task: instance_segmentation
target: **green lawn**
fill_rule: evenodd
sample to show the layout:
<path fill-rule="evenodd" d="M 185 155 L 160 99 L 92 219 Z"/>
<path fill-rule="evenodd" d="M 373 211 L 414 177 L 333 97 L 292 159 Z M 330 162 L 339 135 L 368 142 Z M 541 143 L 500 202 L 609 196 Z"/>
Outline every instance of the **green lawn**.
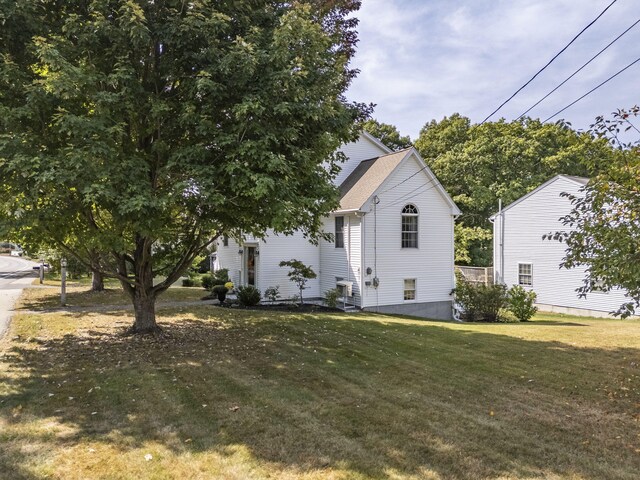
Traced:
<path fill-rule="evenodd" d="M 105 282 L 105 290 L 101 292 L 93 292 L 89 290 L 91 281 L 90 277 L 67 281 L 65 305 L 69 307 L 84 307 L 114 305 L 131 305 L 131 299 L 126 295 L 117 281 L 109 278 Z M 48 291 L 45 295 L 40 291 L 39 280 L 34 280 L 33 284 L 39 288 L 25 290 L 17 307 L 28 310 L 42 310 L 60 307 L 60 281 L 55 278 L 47 278 L 43 287 L 48 287 Z M 196 301 L 209 294 L 209 292 L 200 287 L 182 287 L 176 286 L 168 289 L 158 299 L 159 304 L 183 301 Z"/>
<path fill-rule="evenodd" d="M 640 322 L 543 315 L 528 324 L 464 324 L 406 319 L 370 314 L 301 315 L 242 311 L 205 306 L 158 309 L 164 337 L 125 337 L 117 335 L 132 323 L 130 312 L 19 314 L 0 349 L 0 479 L 212 479 L 432 479 L 555 479 L 636 479 L 640 470 Z"/>

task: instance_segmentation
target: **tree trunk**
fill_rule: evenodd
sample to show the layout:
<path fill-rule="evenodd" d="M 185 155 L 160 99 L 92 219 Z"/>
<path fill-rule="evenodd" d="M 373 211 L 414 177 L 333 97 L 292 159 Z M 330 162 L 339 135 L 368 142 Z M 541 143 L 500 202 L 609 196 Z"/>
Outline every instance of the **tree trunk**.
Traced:
<path fill-rule="evenodd" d="M 92 270 L 92 286 L 91 291 L 95 292 L 99 292 L 104 291 L 104 280 L 103 276 L 101 272 L 97 270 Z"/>
<path fill-rule="evenodd" d="M 103 276 L 101 272 L 101 256 L 99 252 L 95 250 L 90 250 L 90 267 L 92 274 L 92 285 L 91 292 L 99 292 L 104 291 L 104 280 Z"/>
<path fill-rule="evenodd" d="M 128 289 L 132 298 L 135 315 L 135 321 L 133 326 L 129 329 L 129 333 L 134 334 L 139 334 L 156 333 L 162 330 L 156 323 L 155 310 L 156 292 L 154 292 L 151 244 L 150 240 L 144 237 L 140 237 L 136 239 L 136 248 L 134 256 L 134 265 L 136 285 Z"/>
<path fill-rule="evenodd" d="M 155 333 L 161 330 L 159 326 L 157 325 L 155 315 L 155 297 L 146 295 L 137 288 L 133 300 L 135 315 L 135 320 L 134 325 L 130 328 L 129 333 L 136 334 Z"/>

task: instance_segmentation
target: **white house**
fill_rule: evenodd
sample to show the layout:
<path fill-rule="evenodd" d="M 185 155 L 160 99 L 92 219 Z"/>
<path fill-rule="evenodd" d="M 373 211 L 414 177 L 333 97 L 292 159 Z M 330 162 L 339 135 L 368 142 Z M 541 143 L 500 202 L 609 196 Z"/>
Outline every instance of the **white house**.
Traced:
<path fill-rule="evenodd" d="M 626 297 L 622 290 L 589 293 L 585 298 L 580 298 L 576 291 L 583 283 L 585 276 L 585 268 L 561 269 L 560 265 L 565 254 L 566 244 L 557 241 L 543 240 L 543 234 L 569 230 L 559 219 L 568 214 L 572 208 L 569 199 L 560 195 L 564 192 L 576 195 L 581 195 L 581 188 L 587 184 L 588 178 L 558 175 L 503 209 L 491 218 L 493 222 L 494 278 L 507 286 L 520 285 L 527 289 L 533 289 L 537 295 L 537 303 L 540 310 L 603 317 L 618 309 Z"/>
<path fill-rule="evenodd" d="M 335 181 L 341 192 L 340 208 L 324 220 L 325 232 L 334 234 L 334 240 L 314 246 L 299 234 L 289 236 L 269 234 L 264 238 L 245 238 L 239 242 L 229 237 L 218 241 L 217 261 L 220 268 L 228 268 L 233 281 L 241 285 L 254 285 L 263 292 L 269 286 L 279 286 L 282 298 L 293 297 L 298 292 L 286 275 L 288 270 L 278 266 L 281 260 L 297 259 L 312 267 L 319 277 L 309 283 L 305 292 L 306 298 L 322 298 L 328 289 L 341 288 L 350 304 L 360 309 L 444 319 L 451 318 L 451 291 L 454 286 L 454 219 L 461 213 L 414 148 L 392 152 L 373 136 L 364 133 L 357 142 L 345 145 L 341 149 L 348 159 Z"/>

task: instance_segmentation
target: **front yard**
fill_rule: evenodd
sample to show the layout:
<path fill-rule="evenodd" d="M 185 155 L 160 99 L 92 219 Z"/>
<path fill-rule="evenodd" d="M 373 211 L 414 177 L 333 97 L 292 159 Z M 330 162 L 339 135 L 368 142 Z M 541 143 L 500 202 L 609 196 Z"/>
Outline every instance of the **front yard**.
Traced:
<path fill-rule="evenodd" d="M 131 312 L 118 309 L 44 313 L 25 312 L 15 316 L 10 332 L 0 344 L 0 479 L 207 479 L 335 479 L 502 478 L 636 479 L 640 468 L 640 322 L 540 315 L 529 324 L 463 324 L 414 320 L 371 314 L 291 314 L 241 311 L 205 306 L 166 306 L 157 310 L 166 335 L 158 338 L 123 337 L 117 334 L 131 324 Z M 29 310 L 53 305 L 51 289 L 31 290 L 22 305 Z M 85 294 L 79 304 L 91 303 Z"/>

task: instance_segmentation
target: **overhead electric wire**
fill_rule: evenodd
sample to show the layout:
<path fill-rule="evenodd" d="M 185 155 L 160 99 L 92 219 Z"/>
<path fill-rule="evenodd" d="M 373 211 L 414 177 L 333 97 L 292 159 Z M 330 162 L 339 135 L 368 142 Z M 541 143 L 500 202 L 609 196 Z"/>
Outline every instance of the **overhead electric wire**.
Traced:
<path fill-rule="evenodd" d="M 545 123 L 566 110 L 580 101 L 616 77 L 640 61 L 640 57 L 605 80 L 595 87 L 590 90 L 586 93 L 563 108 L 544 120 L 543 123 Z"/>
<path fill-rule="evenodd" d="M 426 165 L 418 171 L 408 177 L 397 184 L 385 190 L 378 195 L 381 195 L 401 185 L 412 178 L 419 174 L 422 171 L 426 170 L 429 167 Z M 411 147 L 406 149 L 407 153 L 414 147 Z M 401 152 L 403 150 L 399 150 L 401 151 L 395 152 L 393 154 Z M 436 161 L 437 159 L 439 157 L 436 157 Z"/>
<path fill-rule="evenodd" d="M 624 120 L 633 128 L 633 129 L 639 133 L 640 133 L 640 129 L 637 128 L 632 122 L 627 119 Z"/>
<path fill-rule="evenodd" d="M 638 19 L 629 27 L 591 58 L 579 68 L 575 71 L 562 82 L 544 96 L 528 109 L 517 117 L 517 121 L 524 117 L 527 113 L 537 106 L 552 94 L 560 88 L 581 71 L 616 42 L 640 22 L 640 19 Z"/>
<path fill-rule="evenodd" d="M 613 0 L 599 15 L 586 26 L 564 47 L 555 55 L 551 59 L 550 61 L 539 70 L 523 85 L 483 120 L 480 124 L 481 125 L 487 121 L 492 116 L 496 113 L 505 105 L 510 101 L 521 91 L 526 87 L 571 45 L 607 11 L 618 0 Z"/>
<path fill-rule="evenodd" d="M 407 200 L 413 196 L 419 193 L 424 193 L 422 192 L 416 192 L 426 186 L 427 186 L 435 181 L 435 182 L 439 182 L 434 178 L 427 181 L 428 182 L 422 184 L 410 191 L 395 199 L 391 200 L 389 204 L 387 204 L 380 208 L 381 210 L 396 204 L 403 202 Z M 437 183 L 432 186 L 437 186 Z M 425 169 L 421 169 L 421 171 Z"/>

